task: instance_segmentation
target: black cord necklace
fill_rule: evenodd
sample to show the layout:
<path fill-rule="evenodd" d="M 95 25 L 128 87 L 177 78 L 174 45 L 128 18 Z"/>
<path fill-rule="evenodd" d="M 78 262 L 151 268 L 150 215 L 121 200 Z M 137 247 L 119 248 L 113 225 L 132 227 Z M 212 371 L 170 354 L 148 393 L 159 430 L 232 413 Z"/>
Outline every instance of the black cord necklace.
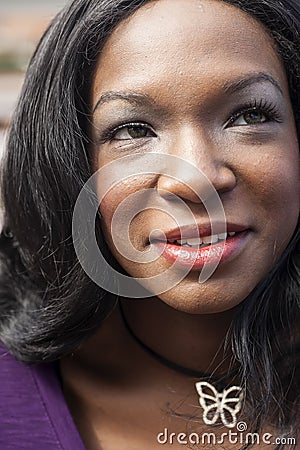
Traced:
<path fill-rule="evenodd" d="M 180 365 L 174 362 L 169 360 L 156 352 L 149 347 L 134 333 L 127 320 L 122 306 L 120 301 L 120 310 L 123 321 L 128 332 L 135 342 L 137 342 L 142 349 L 151 356 L 162 364 L 177 372 L 194 378 L 201 379 L 213 382 L 218 388 L 224 389 L 225 386 L 229 384 L 229 380 L 231 380 L 236 376 L 238 372 L 237 370 L 228 374 L 221 376 L 219 376 L 188 368 Z"/>
<path fill-rule="evenodd" d="M 242 407 L 243 396 L 243 389 L 239 386 L 233 386 L 226 388 L 237 374 L 239 371 L 220 377 L 184 367 L 167 359 L 154 351 L 149 347 L 134 333 L 127 320 L 121 304 L 119 301 L 121 315 L 125 326 L 129 334 L 137 344 L 151 356 L 162 364 L 177 372 L 181 373 L 188 376 L 202 380 L 195 383 L 196 390 L 199 396 L 199 403 L 203 410 L 203 422 L 207 425 L 214 425 L 220 422 L 225 426 L 229 428 L 235 427 L 237 423 L 237 415 L 240 411 Z M 210 385 L 209 381 L 214 383 Z"/>

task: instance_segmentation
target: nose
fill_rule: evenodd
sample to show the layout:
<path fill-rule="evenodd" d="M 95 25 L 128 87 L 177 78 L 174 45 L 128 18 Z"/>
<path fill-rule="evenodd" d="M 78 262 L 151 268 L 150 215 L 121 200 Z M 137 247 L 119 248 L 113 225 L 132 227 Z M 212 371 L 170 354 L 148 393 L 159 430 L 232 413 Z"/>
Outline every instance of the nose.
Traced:
<path fill-rule="evenodd" d="M 215 145 L 203 140 L 187 139 L 185 138 L 183 143 L 181 140 L 172 146 L 172 152 L 168 150 L 168 153 L 178 157 L 170 160 L 170 166 L 167 174 L 161 174 L 157 181 L 157 190 L 160 196 L 166 199 L 175 199 L 177 196 L 186 201 L 190 201 L 194 203 L 203 203 L 217 191 L 219 195 L 233 190 L 237 182 L 235 174 L 228 162 L 223 159 L 222 152 Z"/>

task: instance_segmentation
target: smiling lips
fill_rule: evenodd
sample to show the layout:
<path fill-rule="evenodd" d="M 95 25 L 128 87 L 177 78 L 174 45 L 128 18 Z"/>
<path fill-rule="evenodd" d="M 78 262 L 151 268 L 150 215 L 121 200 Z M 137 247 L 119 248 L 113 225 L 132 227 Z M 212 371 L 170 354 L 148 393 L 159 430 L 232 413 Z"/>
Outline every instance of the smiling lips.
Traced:
<path fill-rule="evenodd" d="M 157 246 L 160 251 L 162 256 L 170 263 L 183 268 L 189 268 L 192 270 L 199 270 L 203 268 L 205 264 L 215 264 L 229 259 L 229 258 L 237 256 L 244 246 L 250 231 L 249 227 L 232 224 L 227 224 L 227 232 L 224 232 L 224 224 L 217 224 L 213 226 L 213 235 L 211 225 L 203 226 L 198 228 L 192 227 L 185 227 L 166 233 L 165 238 L 155 238 L 152 242 L 153 245 Z M 218 230 L 223 231 L 218 234 Z"/>

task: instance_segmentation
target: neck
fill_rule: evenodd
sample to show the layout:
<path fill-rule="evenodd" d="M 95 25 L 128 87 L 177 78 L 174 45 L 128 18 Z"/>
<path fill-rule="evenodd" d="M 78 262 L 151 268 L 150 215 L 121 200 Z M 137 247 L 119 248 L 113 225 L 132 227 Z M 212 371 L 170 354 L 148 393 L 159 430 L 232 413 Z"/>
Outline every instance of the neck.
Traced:
<path fill-rule="evenodd" d="M 118 373 L 119 377 L 128 376 L 134 367 L 135 377 L 147 378 L 150 369 L 155 371 L 151 375 L 151 382 L 155 383 L 155 373 L 160 384 L 163 372 L 168 378 L 170 369 L 161 360 L 165 360 L 176 366 L 186 369 L 186 374 L 181 370 L 177 370 L 177 375 L 182 378 L 182 382 L 190 384 L 190 377 L 206 378 L 209 374 L 211 381 L 234 373 L 234 369 L 231 365 L 231 355 L 228 351 L 224 356 L 224 343 L 234 315 L 234 311 L 209 315 L 199 315 L 185 313 L 175 310 L 156 298 L 149 299 L 120 299 L 121 309 L 119 304 L 92 336 L 86 340 L 74 354 L 71 359 L 75 365 L 81 366 L 99 375 Z M 161 361 L 151 355 L 143 346 L 160 357 Z M 106 347 L 110 351 L 103 351 Z M 201 373 L 205 377 L 200 377 Z"/>
<path fill-rule="evenodd" d="M 232 371 L 230 365 L 231 356 L 228 351 L 224 357 L 224 345 L 227 333 L 231 324 L 234 314 L 234 310 L 208 315 L 189 314 L 175 310 L 156 298 L 134 300 L 122 299 L 121 302 L 123 314 L 126 324 L 133 336 L 151 352 L 174 365 L 189 370 L 191 377 L 197 373 L 220 375 Z"/>
<path fill-rule="evenodd" d="M 122 306 L 126 321 L 130 327 L 130 333 L 122 316 L 120 308 L 116 307 L 111 316 L 107 318 L 95 333 L 83 343 L 77 351 L 61 360 L 60 367 L 65 395 L 79 427 L 87 427 L 90 436 L 90 422 L 102 438 L 105 433 L 106 428 L 110 430 L 117 424 L 124 427 L 124 418 L 128 417 L 128 405 L 134 405 L 135 417 L 130 419 L 130 425 L 134 431 L 143 429 L 146 422 L 154 437 L 168 414 L 171 430 L 182 431 L 182 420 L 199 417 L 194 423 L 197 428 L 202 421 L 203 412 L 199 405 L 199 397 L 195 388 L 195 377 L 169 367 L 144 349 L 143 345 L 148 346 L 152 351 L 175 364 L 185 368 L 205 373 L 203 381 L 209 381 L 219 392 L 236 382 L 232 379 L 226 379 L 226 374 L 232 371 L 227 362 L 221 364 L 223 356 L 221 348 L 232 319 L 230 314 L 207 316 L 184 314 L 167 306 L 157 299 L 142 300 L 142 299 L 129 300 L 121 299 Z M 87 424 L 81 422 L 83 417 L 87 417 Z M 213 373 L 213 377 L 205 378 L 208 373 Z M 143 344 L 138 342 L 137 337 Z"/>

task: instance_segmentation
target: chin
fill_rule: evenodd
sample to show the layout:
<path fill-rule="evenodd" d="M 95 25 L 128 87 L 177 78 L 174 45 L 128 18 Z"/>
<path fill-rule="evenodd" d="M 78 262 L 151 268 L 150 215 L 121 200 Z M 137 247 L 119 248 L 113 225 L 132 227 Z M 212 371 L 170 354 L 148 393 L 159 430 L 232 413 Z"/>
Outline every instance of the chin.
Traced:
<path fill-rule="evenodd" d="M 190 314 L 216 314 L 231 310 L 243 302 L 255 288 L 255 285 L 247 286 L 241 286 L 241 284 L 236 282 L 233 286 L 228 283 L 224 284 L 224 280 L 221 285 L 220 285 L 209 280 L 203 284 L 198 284 L 198 276 L 193 284 L 184 280 L 172 289 L 157 296 L 162 302 L 178 311 Z"/>
<path fill-rule="evenodd" d="M 202 314 L 216 314 L 231 310 L 244 300 L 240 300 L 232 301 L 232 299 L 226 298 L 216 298 L 208 300 L 201 298 L 193 298 L 179 299 L 173 295 L 170 299 L 170 296 L 166 293 L 159 296 L 158 298 L 170 307 L 184 313 L 197 315 Z"/>

